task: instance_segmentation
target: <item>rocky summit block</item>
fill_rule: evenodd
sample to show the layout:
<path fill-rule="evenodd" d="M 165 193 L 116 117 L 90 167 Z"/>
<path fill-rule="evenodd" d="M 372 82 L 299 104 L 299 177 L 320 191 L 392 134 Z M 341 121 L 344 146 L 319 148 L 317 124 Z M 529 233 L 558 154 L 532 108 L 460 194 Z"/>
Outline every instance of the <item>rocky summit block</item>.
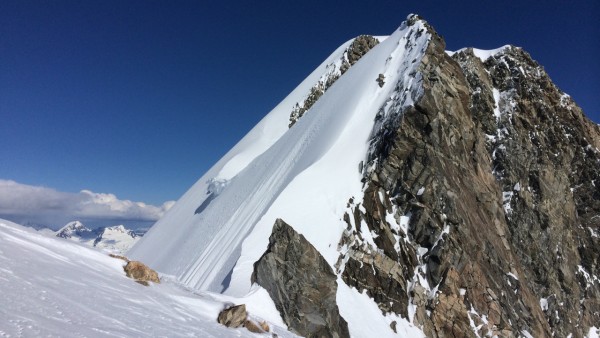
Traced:
<path fill-rule="evenodd" d="M 269 239 L 269 245 L 264 255 L 255 263 L 252 281 L 257 283 L 266 289 L 273 300 L 283 319 L 291 331 L 306 337 L 349 337 L 347 322 L 340 315 L 336 300 L 337 285 L 336 276 L 330 266 L 316 249 L 301 235 L 281 219 L 277 219 Z"/>

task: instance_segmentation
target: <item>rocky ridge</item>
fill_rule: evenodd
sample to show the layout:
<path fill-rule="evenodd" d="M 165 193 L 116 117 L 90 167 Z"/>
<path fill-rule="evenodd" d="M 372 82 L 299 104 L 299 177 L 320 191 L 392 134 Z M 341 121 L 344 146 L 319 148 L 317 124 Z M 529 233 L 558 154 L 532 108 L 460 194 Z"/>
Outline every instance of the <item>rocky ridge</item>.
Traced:
<path fill-rule="evenodd" d="M 369 35 L 360 35 L 353 40 L 341 57 L 341 58 L 327 67 L 327 71 L 310 90 L 306 98 L 303 102 L 297 102 L 294 106 L 290 115 L 290 119 L 289 128 L 291 128 L 317 101 L 331 86 L 342 75 L 371 49 L 379 43 L 378 39 Z"/>
<path fill-rule="evenodd" d="M 600 128 L 587 119 L 573 101 L 553 84 L 543 69 L 522 49 L 510 46 L 483 60 L 468 49 L 450 55 L 446 53 L 444 40 L 427 24 L 432 37 L 415 78 L 421 79 L 423 90 L 413 106 L 401 111 L 404 90 L 401 84 L 378 116 L 371 142 L 371 151 L 361 168 L 364 175 L 364 195 L 357 204 L 351 197 L 344 219 L 348 225 L 339 245 L 341 254 L 336 268 L 346 283 L 368 293 L 379 305 L 382 312 L 398 313 L 421 327 L 428 337 L 519 336 L 523 335 L 583 337 L 589 328 L 600 322 L 598 266 L 598 234 L 600 230 L 600 187 L 595 181 L 600 175 Z"/>

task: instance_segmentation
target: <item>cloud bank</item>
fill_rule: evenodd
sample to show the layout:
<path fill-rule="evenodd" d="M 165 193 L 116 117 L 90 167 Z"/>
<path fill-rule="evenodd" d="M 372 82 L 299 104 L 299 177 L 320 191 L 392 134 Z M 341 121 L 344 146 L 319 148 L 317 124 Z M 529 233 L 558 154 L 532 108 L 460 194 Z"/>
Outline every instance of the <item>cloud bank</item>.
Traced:
<path fill-rule="evenodd" d="M 73 220 L 78 220 L 99 225 L 112 225 L 119 224 L 140 225 L 152 223 L 159 219 L 174 204 L 174 200 L 166 202 L 160 206 L 156 206 L 134 201 L 118 199 L 114 194 L 98 193 L 87 190 L 83 190 L 78 193 L 61 192 L 51 188 L 21 184 L 14 181 L 0 179 L 0 217 L 23 224 L 33 224 L 49 226 L 55 228 Z"/>

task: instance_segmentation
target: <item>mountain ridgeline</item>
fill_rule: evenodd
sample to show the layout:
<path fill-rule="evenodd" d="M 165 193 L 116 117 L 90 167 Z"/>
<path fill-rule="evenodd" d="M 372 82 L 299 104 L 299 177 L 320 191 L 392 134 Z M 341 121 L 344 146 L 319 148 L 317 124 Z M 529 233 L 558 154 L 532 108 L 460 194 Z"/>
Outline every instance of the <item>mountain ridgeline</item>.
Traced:
<path fill-rule="evenodd" d="M 445 42 L 427 22 L 413 14 L 388 38 L 363 36 L 345 43 L 192 187 L 170 211 L 131 249 L 130 254 L 162 272 L 172 274 L 188 286 L 242 297 L 258 284 L 267 290 L 290 331 L 308 337 L 426 336 L 431 337 L 583 337 L 598 333 L 600 311 L 600 126 L 590 121 L 572 99 L 553 84 L 546 72 L 521 48 L 507 45 L 491 52 L 468 48 L 453 52 L 445 51 Z M 210 182 L 223 182 L 218 194 L 209 193 Z"/>

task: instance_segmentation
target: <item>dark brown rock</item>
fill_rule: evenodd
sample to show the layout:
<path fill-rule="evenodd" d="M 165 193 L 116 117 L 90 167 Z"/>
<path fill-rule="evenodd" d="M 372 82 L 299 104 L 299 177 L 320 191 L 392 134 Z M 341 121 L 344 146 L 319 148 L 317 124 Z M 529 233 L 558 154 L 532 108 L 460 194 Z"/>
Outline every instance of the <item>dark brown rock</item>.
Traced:
<path fill-rule="evenodd" d="M 378 78 L 375 80 L 377 81 L 380 88 L 385 84 L 385 78 L 384 74 L 379 74 Z"/>
<path fill-rule="evenodd" d="M 342 57 L 342 63 L 339 70 L 335 69 L 331 72 L 324 75 L 324 78 L 320 80 L 311 88 L 309 93 L 304 101 L 296 103 L 292 110 L 288 127 L 290 128 L 299 120 L 340 77 L 342 75 L 371 49 L 379 43 L 377 39 L 369 35 L 361 35 L 354 39 Z M 381 87 L 383 83 L 383 78 L 381 77 L 376 80 L 380 83 Z"/>
<path fill-rule="evenodd" d="M 380 42 L 372 36 L 368 35 L 360 35 L 351 43 L 347 50 L 346 55 L 346 59 L 344 59 L 341 68 L 341 73 L 344 73 L 370 50 Z"/>
<path fill-rule="evenodd" d="M 278 218 L 273 228 L 267 251 L 255 264 L 252 280 L 266 289 L 273 300 L 283 319 L 291 331 L 307 337 L 349 337 L 347 322 L 341 317 L 336 303 L 337 279 L 330 266 L 320 254 L 303 236 L 299 234 L 290 226 Z"/>

